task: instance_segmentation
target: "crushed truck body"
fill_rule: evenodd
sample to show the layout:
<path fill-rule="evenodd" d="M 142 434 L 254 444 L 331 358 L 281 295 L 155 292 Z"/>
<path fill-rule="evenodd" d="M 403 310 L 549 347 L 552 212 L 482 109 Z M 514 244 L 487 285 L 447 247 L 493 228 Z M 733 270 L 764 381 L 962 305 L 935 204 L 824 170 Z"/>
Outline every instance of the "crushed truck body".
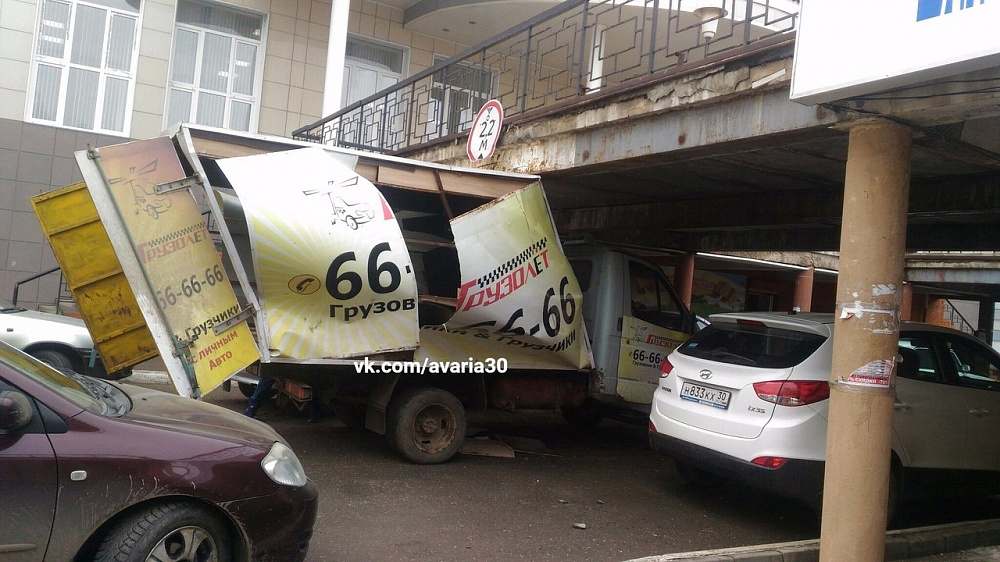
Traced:
<path fill-rule="evenodd" d="M 182 124 L 160 137 L 76 153 L 85 182 L 33 198 L 35 209 L 100 351 L 120 364 L 135 365 L 158 351 L 179 394 L 196 399 L 234 377 L 247 382 L 247 373 L 276 380 L 281 398 L 302 407 L 317 400 L 347 422 L 381 433 L 398 453 L 416 463 L 438 463 L 453 457 L 465 436 L 465 409 L 557 410 L 573 423 L 593 423 L 611 408 L 647 412 L 662 358 L 692 332 L 696 323 L 658 267 L 616 249 L 585 244 L 562 247 L 538 176 L 457 168 L 282 139 L 234 133 Z"/>

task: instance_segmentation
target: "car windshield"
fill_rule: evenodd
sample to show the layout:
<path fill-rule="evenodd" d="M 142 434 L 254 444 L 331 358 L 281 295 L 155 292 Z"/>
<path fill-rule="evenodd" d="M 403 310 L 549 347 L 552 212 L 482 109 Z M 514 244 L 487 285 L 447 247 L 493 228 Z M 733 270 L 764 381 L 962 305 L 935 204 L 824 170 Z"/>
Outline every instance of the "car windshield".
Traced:
<path fill-rule="evenodd" d="M 104 381 L 70 371 L 58 370 L 4 344 L 0 344 L 0 363 L 21 373 L 84 409 L 97 414 L 112 417 L 124 415 L 130 408 L 130 402 L 126 394 L 116 387 Z"/>
<path fill-rule="evenodd" d="M 685 355 L 725 363 L 763 368 L 790 368 L 802 362 L 818 349 L 827 338 L 820 335 L 779 328 L 767 327 L 759 324 L 749 325 L 717 322 L 708 326 L 691 337 L 678 351 Z"/>

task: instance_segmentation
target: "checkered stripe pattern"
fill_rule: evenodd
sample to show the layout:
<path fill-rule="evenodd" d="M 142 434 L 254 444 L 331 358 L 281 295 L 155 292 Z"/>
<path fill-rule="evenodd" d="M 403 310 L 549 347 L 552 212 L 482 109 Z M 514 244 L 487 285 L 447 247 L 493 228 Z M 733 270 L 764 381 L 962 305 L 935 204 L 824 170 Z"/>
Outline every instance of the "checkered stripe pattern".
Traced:
<path fill-rule="evenodd" d="M 547 245 L 547 238 L 542 238 L 508 261 L 477 280 L 478 286 L 481 289 L 487 286 L 492 285 L 508 274 L 518 269 L 533 256 L 542 251 Z"/>
<path fill-rule="evenodd" d="M 182 238 L 192 233 L 205 229 L 205 223 L 197 223 L 185 228 L 168 234 L 159 238 L 149 241 L 146 245 L 153 246 L 158 246 L 176 239 Z"/>

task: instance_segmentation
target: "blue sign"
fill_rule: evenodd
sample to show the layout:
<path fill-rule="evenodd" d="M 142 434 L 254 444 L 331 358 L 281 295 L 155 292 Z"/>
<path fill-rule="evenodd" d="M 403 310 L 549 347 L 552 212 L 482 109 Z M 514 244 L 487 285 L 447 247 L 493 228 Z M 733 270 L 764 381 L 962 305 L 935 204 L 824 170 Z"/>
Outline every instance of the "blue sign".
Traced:
<path fill-rule="evenodd" d="M 962 10 L 970 8 L 977 4 L 976 0 L 918 0 L 917 16 L 916 20 L 920 21 L 940 16 L 946 14 L 952 13 L 956 6 L 958 10 Z M 986 0 L 978 0 L 978 4 L 984 4 Z"/>

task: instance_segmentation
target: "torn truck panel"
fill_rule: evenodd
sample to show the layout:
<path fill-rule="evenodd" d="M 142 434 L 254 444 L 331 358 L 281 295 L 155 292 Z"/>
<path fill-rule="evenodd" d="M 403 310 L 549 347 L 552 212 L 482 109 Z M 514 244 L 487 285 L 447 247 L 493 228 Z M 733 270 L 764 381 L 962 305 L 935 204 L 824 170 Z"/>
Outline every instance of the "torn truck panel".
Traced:
<path fill-rule="evenodd" d="M 218 163 L 239 198 L 247 221 L 257 296 L 261 303 L 263 323 L 257 326 L 258 337 L 271 354 L 271 359 L 284 358 L 300 360 L 355 357 L 390 351 L 411 350 L 417 346 L 417 290 L 413 267 L 394 213 L 375 186 L 319 147 L 222 160 Z"/>
<path fill-rule="evenodd" d="M 108 372 L 115 372 L 156 356 L 158 351 L 110 241 L 85 183 L 81 182 L 32 198 L 32 204 L 64 275 L 68 287 L 88 328 Z"/>

